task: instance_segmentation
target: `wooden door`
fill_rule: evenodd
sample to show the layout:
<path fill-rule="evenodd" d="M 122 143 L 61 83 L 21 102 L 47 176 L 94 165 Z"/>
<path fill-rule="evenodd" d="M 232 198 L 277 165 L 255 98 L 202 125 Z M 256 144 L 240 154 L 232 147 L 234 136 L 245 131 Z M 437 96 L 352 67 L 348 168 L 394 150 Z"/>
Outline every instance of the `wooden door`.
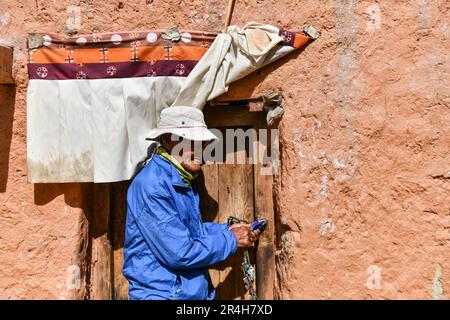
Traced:
<path fill-rule="evenodd" d="M 230 215 L 252 222 L 257 215 L 261 218 L 268 218 L 270 222 L 268 227 L 260 239 L 256 249 L 249 250 L 251 263 L 256 270 L 256 289 L 259 299 L 273 299 L 275 272 L 274 243 L 274 213 L 272 189 L 273 179 L 272 175 L 261 175 L 260 170 L 263 165 L 259 163 L 251 164 L 249 157 L 249 142 L 242 149 L 234 149 L 228 156 L 244 155 L 246 160 L 244 164 L 233 164 L 221 163 L 207 164 L 202 167 L 202 174 L 196 182 L 200 195 L 200 207 L 205 221 L 225 223 Z M 256 129 L 265 128 L 265 112 L 250 112 L 248 105 L 231 105 L 224 107 L 208 107 L 204 109 L 205 120 L 209 128 L 221 129 L 223 139 L 222 143 L 226 143 L 225 129 Z M 216 299 L 222 300 L 241 299 L 250 299 L 249 294 L 244 285 L 243 274 L 241 267 L 243 252 L 239 252 L 226 261 L 209 269 L 211 278 L 216 290 Z M 257 135 L 254 147 L 263 147 Z"/>

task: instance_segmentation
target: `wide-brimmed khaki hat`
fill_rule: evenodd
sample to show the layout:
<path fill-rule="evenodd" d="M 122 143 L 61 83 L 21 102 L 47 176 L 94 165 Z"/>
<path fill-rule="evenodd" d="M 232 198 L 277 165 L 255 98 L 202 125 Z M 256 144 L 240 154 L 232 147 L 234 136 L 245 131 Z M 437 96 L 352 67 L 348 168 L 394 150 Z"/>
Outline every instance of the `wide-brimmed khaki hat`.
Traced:
<path fill-rule="evenodd" d="M 162 110 L 157 128 L 151 130 L 148 135 L 147 140 L 154 140 L 166 133 L 170 133 L 192 141 L 209 141 L 218 139 L 219 138 L 207 129 L 202 111 L 194 107 L 182 106 L 173 106 Z"/>

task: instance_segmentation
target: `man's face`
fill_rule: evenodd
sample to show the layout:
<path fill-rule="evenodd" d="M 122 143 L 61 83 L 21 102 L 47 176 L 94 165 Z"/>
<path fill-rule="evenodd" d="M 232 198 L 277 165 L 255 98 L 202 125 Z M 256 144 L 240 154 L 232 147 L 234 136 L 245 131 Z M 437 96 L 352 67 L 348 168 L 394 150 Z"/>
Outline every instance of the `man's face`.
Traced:
<path fill-rule="evenodd" d="M 203 152 L 206 147 L 211 141 L 193 141 L 185 139 L 180 139 L 179 137 L 168 134 L 167 136 L 163 136 L 162 143 L 165 148 L 172 156 L 176 158 L 183 168 L 193 173 L 198 173 L 201 169 Z"/>

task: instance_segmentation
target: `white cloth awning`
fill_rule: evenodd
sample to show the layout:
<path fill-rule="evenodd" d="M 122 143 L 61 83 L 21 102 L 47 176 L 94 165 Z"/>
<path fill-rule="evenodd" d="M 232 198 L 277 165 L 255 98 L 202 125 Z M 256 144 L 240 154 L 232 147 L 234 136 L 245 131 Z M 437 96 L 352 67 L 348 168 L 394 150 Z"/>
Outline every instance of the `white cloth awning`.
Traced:
<path fill-rule="evenodd" d="M 58 45 L 51 36 L 44 37 L 44 49 L 30 49 L 29 80 L 27 100 L 27 157 L 29 181 L 33 183 L 58 182 L 111 182 L 131 179 L 148 154 L 150 142 L 144 139 L 149 130 L 155 127 L 161 110 L 172 105 L 184 105 L 202 108 L 206 102 L 226 92 L 230 83 L 239 79 L 307 43 L 309 39 L 306 35 L 288 32 L 269 25 L 250 23 L 241 29 L 236 26 L 229 27 L 227 34 L 218 34 L 206 53 L 201 52 L 201 45 L 193 46 L 194 41 L 205 42 L 206 33 L 200 33 L 199 39 L 195 40 L 195 34 L 187 32 L 182 33 L 181 42 L 172 46 L 160 38 L 157 32 L 131 35 L 128 41 L 123 40 L 125 35 L 111 34 L 111 43 L 99 42 L 101 37 L 93 35 L 89 38 L 81 36 L 73 40 L 72 46 L 87 46 L 99 56 L 99 62 L 82 62 L 74 66 L 73 60 L 78 58 L 66 44 Z M 116 56 L 107 53 L 117 50 L 114 46 L 123 46 L 135 60 L 141 57 L 139 62 L 116 62 L 110 60 Z M 67 54 L 66 63 L 49 63 L 45 59 L 61 54 Z M 157 52 L 164 52 L 163 62 L 152 60 Z M 193 60 L 200 56 L 199 62 Z"/>

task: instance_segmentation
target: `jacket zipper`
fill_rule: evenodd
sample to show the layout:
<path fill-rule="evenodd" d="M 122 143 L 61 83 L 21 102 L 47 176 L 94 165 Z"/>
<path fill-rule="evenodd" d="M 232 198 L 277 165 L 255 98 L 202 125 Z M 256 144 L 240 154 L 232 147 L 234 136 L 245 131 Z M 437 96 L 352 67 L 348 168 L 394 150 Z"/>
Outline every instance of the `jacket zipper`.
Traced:
<path fill-rule="evenodd" d="M 176 289 L 173 295 L 173 300 L 176 300 L 176 298 L 178 294 L 181 289 L 182 286 L 180 285 L 182 284 L 181 281 L 181 277 L 178 273 L 177 275 L 175 284 L 177 288 Z"/>

